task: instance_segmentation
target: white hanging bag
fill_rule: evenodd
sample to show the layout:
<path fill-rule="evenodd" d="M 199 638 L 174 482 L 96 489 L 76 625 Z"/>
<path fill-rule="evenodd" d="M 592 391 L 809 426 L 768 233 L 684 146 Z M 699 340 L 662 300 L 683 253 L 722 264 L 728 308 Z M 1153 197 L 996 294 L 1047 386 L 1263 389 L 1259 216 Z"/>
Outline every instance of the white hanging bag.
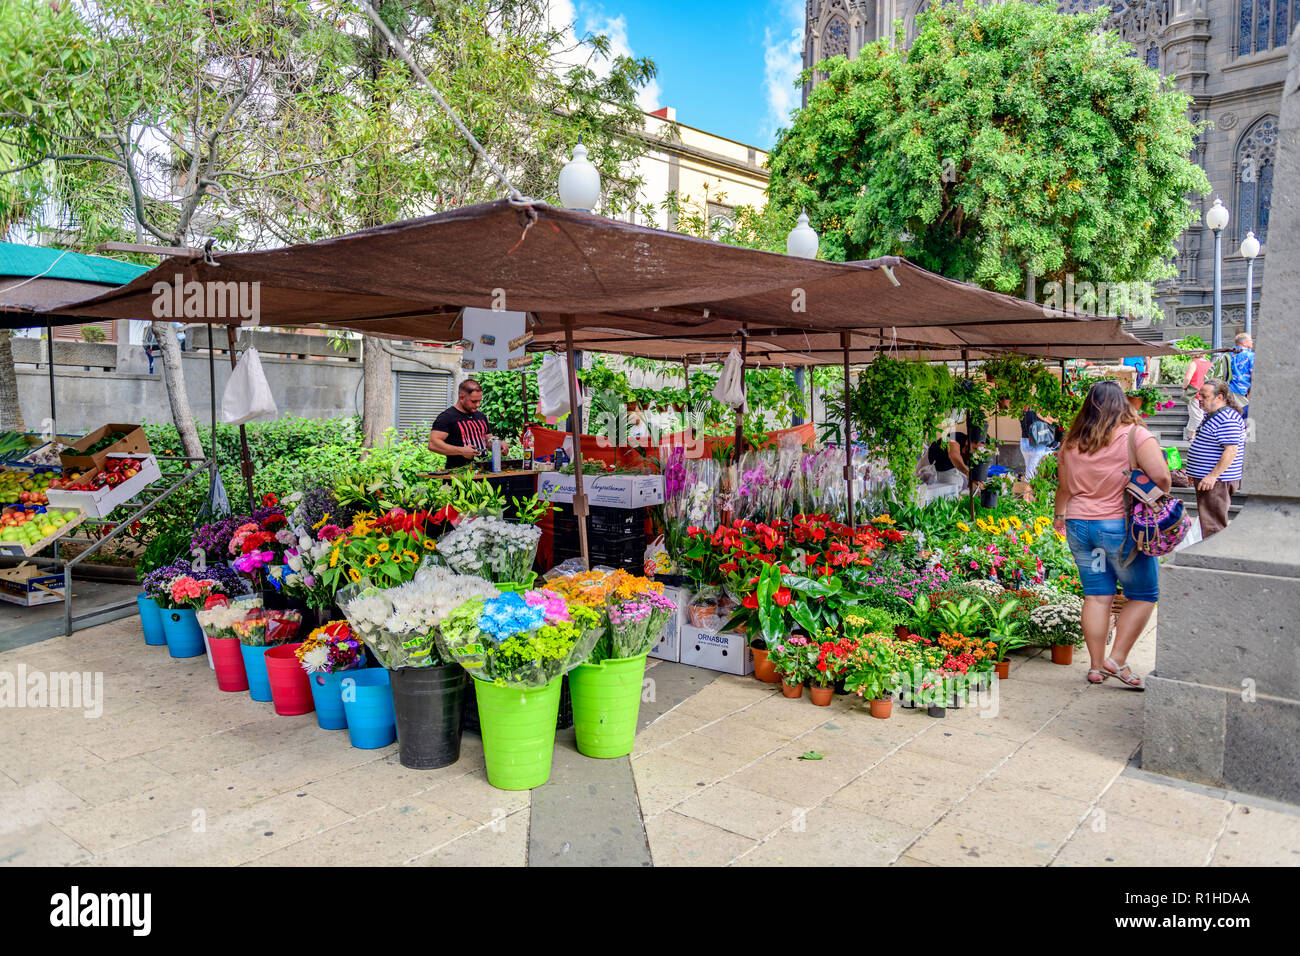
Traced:
<path fill-rule="evenodd" d="M 274 419 L 279 414 L 256 349 L 249 346 L 239 359 L 223 393 L 221 421 L 228 424 L 243 424 L 257 420 Z"/>
<path fill-rule="evenodd" d="M 712 395 L 716 399 L 731 408 L 740 410 L 743 414 L 748 412 L 747 402 L 744 391 L 744 366 L 738 350 L 733 347 L 727 358 Z"/>
<path fill-rule="evenodd" d="M 539 405 L 541 416 L 548 418 L 558 418 L 568 414 L 570 410 L 567 361 L 565 357 L 552 353 L 546 353 L 543 359 L 542 365 L 538 373 Z"/>

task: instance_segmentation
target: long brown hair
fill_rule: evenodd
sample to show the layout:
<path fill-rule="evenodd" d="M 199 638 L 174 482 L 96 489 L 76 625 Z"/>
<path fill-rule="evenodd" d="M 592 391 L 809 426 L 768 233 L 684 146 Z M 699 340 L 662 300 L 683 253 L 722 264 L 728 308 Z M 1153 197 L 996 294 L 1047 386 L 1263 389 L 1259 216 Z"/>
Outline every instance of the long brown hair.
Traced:
<path fill-rule="evenodd" d="M 1082 407 L 1071 425 L 1063 443 L 1064 448 L 1075 449 L 1084 454 L 1092 455 L 1109 444 L 1111 433 L 1118 426 L 1124 424 L 1142 425 L 1140 417 L 1130 404 L 1123 389 L 1117 381 L 1105 380 L 1096 383 L 1089 390 Z"/>

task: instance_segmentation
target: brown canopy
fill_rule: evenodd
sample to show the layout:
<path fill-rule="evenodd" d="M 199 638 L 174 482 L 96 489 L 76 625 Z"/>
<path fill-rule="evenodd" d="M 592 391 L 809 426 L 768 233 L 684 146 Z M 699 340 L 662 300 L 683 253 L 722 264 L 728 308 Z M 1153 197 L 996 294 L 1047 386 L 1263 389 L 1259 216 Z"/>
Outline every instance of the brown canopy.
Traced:
<path fill-rule="evenodd" d="M 83 318 L 147 318 L 153 315 L 156 282 L 259 282 L 261 325 L 273 326 L 315 325 L 429 341 L 456 341 L 456 315 L 465 305 L 534 312 L 538 335 L 561 330 L 568 315 L 576 330 L 614 330 L 623 334 L 729 337 L 744 324 L 764 329 L 859 330 L 898 330 L 898 338 L 929 347 L 951 348 L 1050 345 L 1120 346 L 1133 355 L 1138 341 L 1120 334 L 1114 321 L 1064 312 L 941 277 L 896 257 L 850 263 L 815 261 L 741 248 L 545 205 L 518 207 L 504 200 L 282 249 L 218 255 L 217 264 L 171 259 L 119 289 L 51 310 L 53 314 Z M 226 316 L 177 316 L 224 324 Z M 809 361 L 823 348 L 803 346 Z M 1047 336 L 1050 326 L 1070 328 Z"/>

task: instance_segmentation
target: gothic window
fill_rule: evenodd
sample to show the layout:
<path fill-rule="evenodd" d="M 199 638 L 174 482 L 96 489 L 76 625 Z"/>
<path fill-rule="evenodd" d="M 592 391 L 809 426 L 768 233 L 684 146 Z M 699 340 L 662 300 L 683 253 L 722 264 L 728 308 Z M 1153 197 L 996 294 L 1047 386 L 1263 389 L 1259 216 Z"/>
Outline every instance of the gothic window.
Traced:
<path fill-rule="evenodd" d="M 842 17 L 837 14 L 830 19 L 825 30 L 822 48 L 824 59 L 836 56 L 847 56 L 849 52 L 849 33 L 847 24 Z"/>
<path fill-rule="evenodd" d="M 1236 38 L 1238 55 L 1246 55 L 1285 46 L 1294 27 L 1300 19 L 1300 0 L 1239 0 Z"/>
<path fill-rule="evenodd" d="M 1154 70 L 1159 70 L 1160 62 L 1160 50 L 1156 43 L 1152 42 L 1148 44 L 1145 53 L 1145 62 L 1146 66 Z"/>
<path fill-rule="evenodd" d="M 1261 243 L 1266 241 L 1277 149 L 1277 117 L 1265 116 L 1246 130 L 1238 144 L 1236 160 L 1236 172 L 1238 196 L 1237 218 L 1239 238 L 1244 239 L 1252 230 Z"/>

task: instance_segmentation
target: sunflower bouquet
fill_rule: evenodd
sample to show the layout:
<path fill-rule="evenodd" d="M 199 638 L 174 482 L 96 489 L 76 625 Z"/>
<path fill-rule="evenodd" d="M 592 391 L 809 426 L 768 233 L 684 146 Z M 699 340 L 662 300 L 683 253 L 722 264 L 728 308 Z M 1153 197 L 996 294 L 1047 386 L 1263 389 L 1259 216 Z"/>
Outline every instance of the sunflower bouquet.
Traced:
<path fill-rule="evenodd" d="M 328 587 L 336 590 L 349 583 L 359 583 L 363 577 L 381 587 L 392 587 L 411 581 L 425 557 L 439 550 L 436 536 L 448 522 L 456 518 L 455 512 L 445 508 L 436 513 L 427 511 L 409 512 L 396 507 L 379 518 L 368 512 L 358 512 L 349 528 L 331 541 L 331 547 L 322 553 L 315 566 L 315 573 Z"/>

